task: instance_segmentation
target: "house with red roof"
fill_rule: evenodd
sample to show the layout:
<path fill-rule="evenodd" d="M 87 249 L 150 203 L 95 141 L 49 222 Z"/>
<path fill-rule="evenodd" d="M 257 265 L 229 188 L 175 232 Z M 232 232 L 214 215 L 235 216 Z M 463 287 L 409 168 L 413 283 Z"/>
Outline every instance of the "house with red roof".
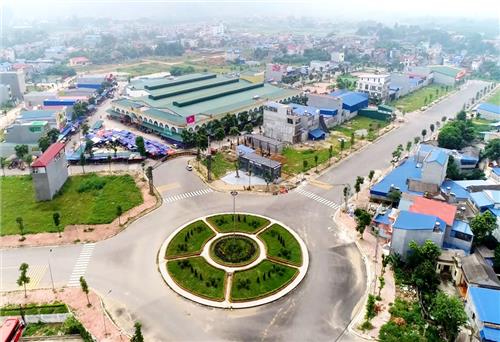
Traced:
<path fill-rule="evenodd" d="M 50 146 L 46 151 L 31 164 L 31 173 L 36 195 L 36 199 L 39 201 L 51 200 L 54 196 L 61 188 L 67 180 L 68 176 L 67 162 L 65 152 L 65 144 L 57 142 Z"/>

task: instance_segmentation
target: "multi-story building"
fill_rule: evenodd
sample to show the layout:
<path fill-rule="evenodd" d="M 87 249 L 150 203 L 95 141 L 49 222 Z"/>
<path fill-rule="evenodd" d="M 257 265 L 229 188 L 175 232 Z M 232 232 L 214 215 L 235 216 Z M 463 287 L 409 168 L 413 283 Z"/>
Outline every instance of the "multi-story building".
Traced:
<path fill-rule="evenodd" d="M 65 145 L 62 143 L 54 143 L 38 158 L 31 164 L 31 174 L 35 190 L 36 198 L 38 201 L 51 200 L 64 184 L 68 177 L 68 173 L 67 162 L 65 152 Z"/>
<path fill-rule="evenodd" d="M 384 102 L 388 99 L 389 95 L 390 80 L 391 79 L 389 74 L 363 73 L 359 73 L 361 74 L 357 74 L 358 79 L 357 84 L 357 91 L 362 92 L 367 94 L 371 100 L 376 101 Z"/>
<path fill-rule="evenodd" d="M 16 71 L 10 71 L 0 72 L 0 84 L 10 86 L 10 89 L 12 97 L 18 100 L 23 100 L 26 90 L 25 77 L 24 71 L 20 69 Z"/>
<path fill-rule="evenodd" d="M 304 120 L 307 120 L 307 116 L 295 114 L 291 106 L 273 102 L 267 102 L 264 107 L 264 115 L 263 119 L 264 135 L 267 137 L 283 142 L 291 143 L 292 144 L 297 143 L 307 138 L 308 130 L 304 128 L 306 127 Z M 312 118 L 317 115 L 311 112 L 308 116 Z"/>
<path fill-rule="evenodd" d="M 36 144 L 41 137 L 47 134 L 50 129 L 49 123 L 46 121 L 32 121 L 34 122 L 20 123 L 15 123 L 5 129 L 5 142 L 9 143 L 22 144 Z"/>
<path fill-rule="evenodd" d="M 5 104 L 3 103 L 9 102 L 13 100 L 12 95 L 11 88 L 10 90 L 10 85 L 0 84 L 0 104 Z"/>

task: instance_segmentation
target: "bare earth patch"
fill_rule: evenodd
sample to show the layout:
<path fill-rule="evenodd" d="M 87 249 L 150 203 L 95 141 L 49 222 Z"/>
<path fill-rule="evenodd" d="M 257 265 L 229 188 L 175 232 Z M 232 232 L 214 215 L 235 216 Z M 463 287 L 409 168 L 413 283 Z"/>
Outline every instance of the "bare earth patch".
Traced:
<path fill-rule="evenodd" d="M 2 236 L 0 239 L 0 248 L 30 246 L 42 246 L 59 245 L 77 243 L 85 243 L 101 241 L 114 236 L 136 219 L 158 207 L 161 203 L 158 197 L 149 194 L 149 187 L 147 181 L 143 180 L 137 175 L 133 175 L 137 185 L 141 191 L 143 198 L 143 203 L 135 207 L 124 213 L 121 217 L 108 224 L 90 225 L 67 225 L 59 238 L 59 233 L 49 233 L 25 234 L 25 241 L 19 241 L 21 235 L 14 235 Z"/>

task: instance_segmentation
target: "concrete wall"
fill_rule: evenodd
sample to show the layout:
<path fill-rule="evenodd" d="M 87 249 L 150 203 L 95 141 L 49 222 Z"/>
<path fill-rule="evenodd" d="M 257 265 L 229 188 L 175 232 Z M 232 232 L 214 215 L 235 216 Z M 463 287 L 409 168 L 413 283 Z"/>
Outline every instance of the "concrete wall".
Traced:
<path fill-rule="evenodd" d="M 37 106 L 41 106 L 43 105 L 43 101 L 47 99 L 57 99 L 57 92 L 55 91 L 46 91 L 44 92 L 31 92 L 25 95 L 24 99 L 25 101 L 26 106 L 30 107 Z"/>
<path fill-rule="evenodd" d="M 421 181 L 425 183 L 436 184 L 441 184 L 445 178 L 447 166 L 447 161 L 443 166 L 437 162 L 424 162 L 422 168 L 422 172 Z"/>
<path fill-rule="evenodd" d="M 35 189 L 36 197 L 37 201 L 51 200 L 64 184 L 68 177 L 68 173 L 67 162 L 64 150 L 61 150 L 58 158 L 56 158 L 48 164 L 46 168 L 33 168 L 32 177 Z"/>
<path fill-rule="evenodd" d="M 10 86 L 12 96 L 18 99 L 22 100 L 26 91 L 25 76 L 22 70 L 16 71 L 0 72 L 0 84 L 6 84 Z"/>
<path fill-rule="evenodd" d="M 437 246 L 441 247 L 443 243 L 444 233 L 440 231 L 436 232 L 429 230 L 407 230 L 403 229 L 393 228 L 391 243 L 391 247 L 390 248 L 392 252 L 400 254 L 403 259 L 405 259 L 407 254 L 410 249 L 408 245 L 411 241 L 415 241 L 419 244 L 423 244 L 426 240 L 430 240 L 434 242 Z"/>
<path fill-rule="evenodd" d="M 5 141 L 10 143 L 23 144 L 37 144 L 39 139 L 43 136 L 49 131 L 50 127 L 48 123 L 43 126 L 33 126 L 30 124 L 14 124 L 6 129 Z M 32 131 L 35 129 L 40 129 L 37 131 Z"/>

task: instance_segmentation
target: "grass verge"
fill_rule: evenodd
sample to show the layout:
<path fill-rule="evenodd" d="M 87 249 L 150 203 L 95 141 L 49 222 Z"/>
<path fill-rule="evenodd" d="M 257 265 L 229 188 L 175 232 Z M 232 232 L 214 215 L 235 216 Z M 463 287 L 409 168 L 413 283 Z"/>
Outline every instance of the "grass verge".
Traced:
<path fill-rule="evenodd" d="M 207 263 L 203 257 L 193 257 L 185 259 L 168 261 L 167 264 L 167 269 L 170 275 L 178 285 L 187 291 L 199 296 L 216 301 L 224 301 L 224 288 L 226 273 L 222 270 L 214 267 Z"/>
<path fill-rule="evenodd" d="M 298 266 L 302 266 L 302 251 L 299 243 L 291 233 L 286 229 L 278 224 L 273 224 L 272 226 L 266 229 L 257 236 L 265 242 L 267 252 L 267 256 L 288 263 Z"/>
<path fill-rule="evenodd" d="M 420 108 L 445 95 L 453 89 L 452 87 L 441 86 L 433 84 L 419 89 L 392 102 L 389 105 L 397 108 L 406 112 L 411 112 L 420 109 Z"/>
<path fill-rule="evenodd" d="M 222 233 L 235 232 L 254 233 L 258 231 L 266 226 L 270 223 L 267 219 L 261 217 L 250 215 L 237 213 L 234 221 L 233 218 L 233 214 L 221 214 L 208 217 L 207 220 L 216 230 Z"/>
<path fill-rule="evenodd" d="M 245 301 L 254 300 L 274 293 L 288 284 L 298 273 L 298 269 L 273 262 L 268 260 L 264 260 L 256 266 L 250 269 L 242 271 L 234 272 L 231 291 L 231 301 Z"/>

